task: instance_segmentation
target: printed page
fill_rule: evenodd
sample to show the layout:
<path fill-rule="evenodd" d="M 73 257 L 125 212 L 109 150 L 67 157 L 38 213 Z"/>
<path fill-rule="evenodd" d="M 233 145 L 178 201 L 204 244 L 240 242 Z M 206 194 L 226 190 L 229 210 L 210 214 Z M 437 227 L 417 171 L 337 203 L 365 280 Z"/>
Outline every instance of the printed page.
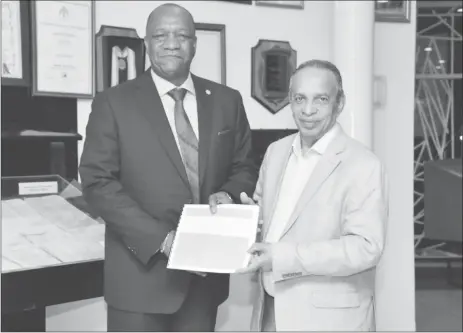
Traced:
<path fill-rule="evenodd" d="M 25 198 L 24 201 L 46 219 L 66 230 L 88 226 L 97 224 L 97 222 L 86 214 L 81 211 L 68 202 L 63 198 L 57 195 L 46 195 L 48 196 Z"/>
<path fill-rule="evenodd" d="M 20 199 L 2 200 L 2 260 L 5 264 L 2 268 L 2 272 L 13 269 L 27 269 L 43 267 L 52 265 L 104 258 L 104 239 L 105 225 L 97 222 L 70 204 L 64 199 L 55 195 L 29 198 L 24 200 Z"/>
<path fill-rule="evenodd" d="M 219 205 L 216 214 L 212 214 L 208 205 L 185 205 L 181 216 L 167 267 L 173 269 L 214 273 L 233 273 L 238 269 L 246 267 L 251 257 L 247 252 L 251 245 L 255 242 L 258 224 L 259 206 L 239 205 Z"/>
<path fill-rule="evenodd" d="M 2 231 L 5 230 L 12 232 L 25 233 L 32 234 L 44 232 L 47 228 L 54 225 L 50 221 L 46 219 L 21 199 L 12 199 L 8 200 L 2 201 Z"/>
<path fill-rule="evenodd" d="M 83 237 L 77 237 L 57 227 L 55 229 L 51 229 L 42 234 L 30 235 L 25 236 L 35 247 L 41 249 L 57 258 L 64 263 L 69 263 L 95 259 L 104 259 L 104 247 L 96 241 L 86 239 Z"/>

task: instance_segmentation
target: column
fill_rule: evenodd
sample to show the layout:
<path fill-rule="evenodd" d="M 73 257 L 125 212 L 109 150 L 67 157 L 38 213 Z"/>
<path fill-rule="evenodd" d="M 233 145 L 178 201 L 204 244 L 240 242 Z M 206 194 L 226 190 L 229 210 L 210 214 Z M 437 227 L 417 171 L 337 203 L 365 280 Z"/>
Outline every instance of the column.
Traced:
<path fill-rule="evenodd" d="M 346 99 L 346 104 L 339 120 L 346 133 L 371 148 L 373 147 L 373 75 L 374 37 L 374 1 L 335 1 L 334 10 L 334 49 L 334 62 L 341 72 Z"/>

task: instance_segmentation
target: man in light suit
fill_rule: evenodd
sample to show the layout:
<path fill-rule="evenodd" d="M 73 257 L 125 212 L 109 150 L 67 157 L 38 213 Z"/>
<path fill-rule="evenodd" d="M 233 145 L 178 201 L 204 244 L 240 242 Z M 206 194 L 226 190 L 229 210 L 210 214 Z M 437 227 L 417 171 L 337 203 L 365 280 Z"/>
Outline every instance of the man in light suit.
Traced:
<path fill-rule="evenodd" d="M 250 250 L 253 255 L 252 263 L 240 273 L 258 272 L 261 292 L 255 301 L 251 329 L 262 331 L 362 331 L 374 330 L 374 301 L 375 269 L 383 250 L 388 210 L 388 195 L 385 171 L 379 159 L 368 149 L 344 133 L 337 121 L 345 102 L 340 71 L 328 61 L 312 60 L 299 66 L 290 81 L 290 103 L 299 132 L 271 144 L 265 154 L 253 200 L 245 194 L 240 195 L 243 203 L 260 205 L 263 220 L 262 231 L 263 241 L 255 244 Z"/>
<path fill-rule="evenodd" d="M 251 133 L 240 92 L 189 73 L 196 48 L 195 26 L 191 14 L 180 5 L 166 4 L 155 9 L 148 18 L 145 41 L 152 67 L 135 79 L 123 83 L 98 94 L 93 101 L 80 168 L 84 197 L 106 222 L 104 295 L 108 306 L 108 331 L 213 331 L 215 327 L 217 308 L 228 296 L 229 275 L 203 274 L 165 269 L 175 231 L 184 204 L 210 204 L 213 212 L 217 204 L 239 201 L 240 192 L 253 193 L 258 174 L 251 155 Z"/>

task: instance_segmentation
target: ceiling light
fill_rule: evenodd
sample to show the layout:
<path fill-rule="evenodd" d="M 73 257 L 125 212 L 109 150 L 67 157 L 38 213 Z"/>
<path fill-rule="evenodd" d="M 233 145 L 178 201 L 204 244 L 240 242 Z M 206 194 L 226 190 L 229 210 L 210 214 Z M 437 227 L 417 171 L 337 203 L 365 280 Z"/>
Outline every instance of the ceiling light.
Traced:
<path fill-rule="evenodd" d="M 389 1 L 387 0 L 379 0 L 376 2 L 381 3 L 386 3 Z"/>
<path fill-rule="evenodd" d="M 457 12 L 462 13 L 462 8 L 461 7 L 457 9 Z"/>
<path fill-rule="evenodd" d="M 444 64 L 445 62 L 445 60 L 439 60 L 439 63 Z"/>
<path fill-rule="evenodd" d="M 426 47 L 424 50 L 424 51 L 429 52 L 433 51 L 432 50 L 432 48 L 430 47 Z"/>

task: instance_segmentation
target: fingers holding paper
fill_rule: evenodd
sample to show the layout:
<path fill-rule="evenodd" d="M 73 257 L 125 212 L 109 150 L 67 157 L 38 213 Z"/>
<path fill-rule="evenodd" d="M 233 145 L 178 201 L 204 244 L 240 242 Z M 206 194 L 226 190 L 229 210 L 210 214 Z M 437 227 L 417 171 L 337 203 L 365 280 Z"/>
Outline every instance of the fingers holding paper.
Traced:
<path fill-rule="evenodd" d="M 229 194 L 225 192 L 216 192 L 218 193 L 211 194 L 209 197 L 209 204 L 212 214 L 215 214 L 217 211 L 217 205 L 222 204 L 233 204 L 233 201 Z"/>
<path fill-rule="evenodd" d="M 249 273 L 253 273 L 259 270 L 266 271 L 272 271 L 272 248 L 271 244 L 267 243 L 254 243 L 248 251 L 252 256 L 249 264 L 247 267 L 237 270 L 236 273 L 245 274 Z"/>
<path fill-rule="evenodd" d="M 240 199 L 242 204 L 252 205 L 256 205 L 256 202 L 250 198 L 248 196 L 245 192 L 241 192 L 240 195 Z"/>

